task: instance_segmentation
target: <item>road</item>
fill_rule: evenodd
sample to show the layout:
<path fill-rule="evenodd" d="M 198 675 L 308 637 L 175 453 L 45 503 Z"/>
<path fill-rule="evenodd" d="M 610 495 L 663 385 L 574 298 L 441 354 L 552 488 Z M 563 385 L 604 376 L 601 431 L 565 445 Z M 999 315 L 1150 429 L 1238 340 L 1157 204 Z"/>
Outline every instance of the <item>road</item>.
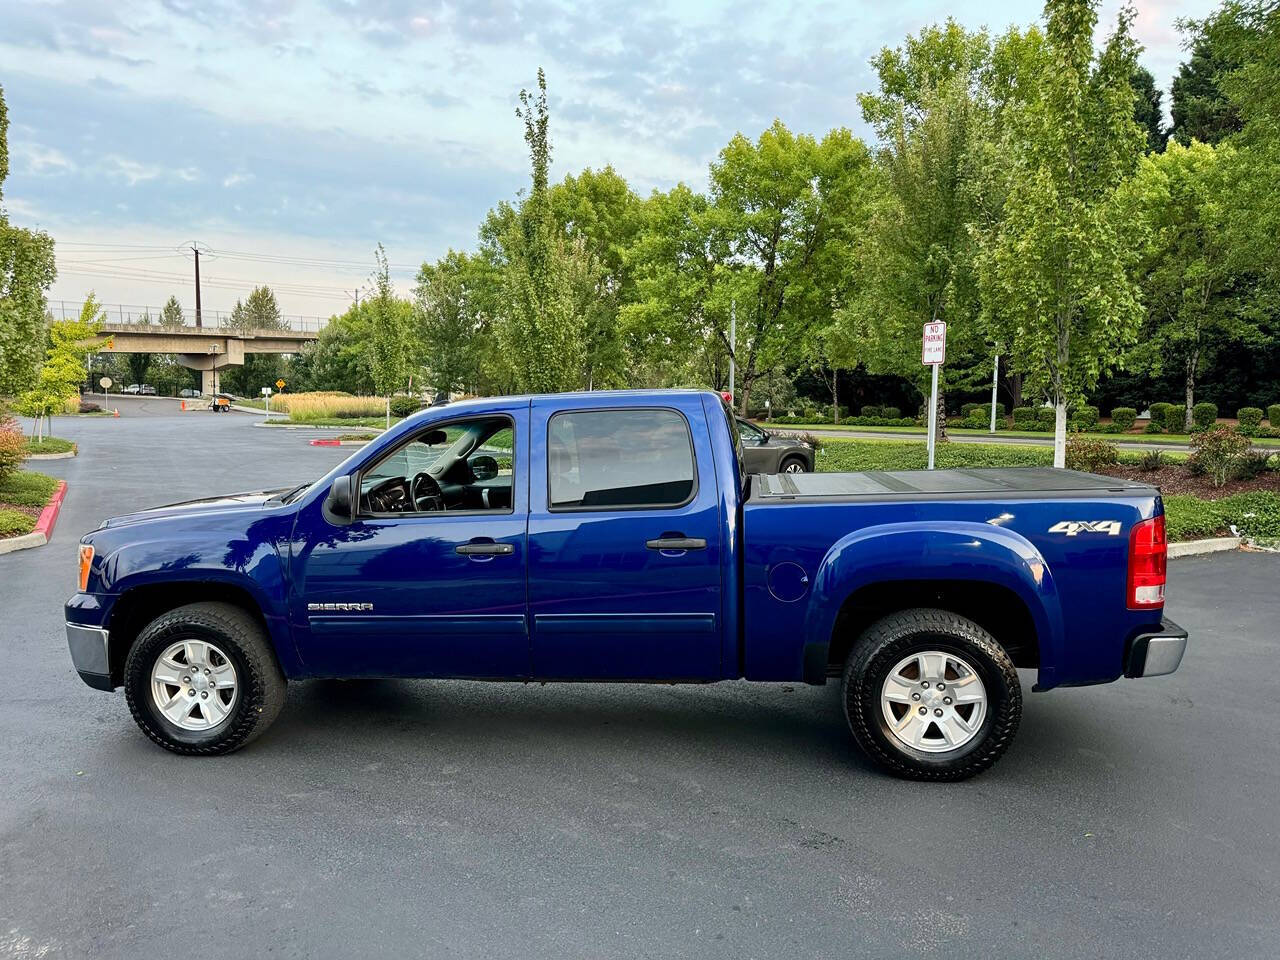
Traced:
<path fill-rule="evenodd" d="M 189 956 L 250 957 L 784 957 L 1218 958 L 1280 954 L 1280 717 L 1272 674 L 1280 609 L 1280 555 L 1228 554 L 1173 562 L 1168 613 L 1192 631 L 1183 669 L 1166 678 L 1030 695 L 1020 737 L 993 771 L 962 785 L 902 783 L 876 773 L 849 743 L 834 687 L 725 683 L 711 686 L 539 685 L 391 681 L 295 683 L 280 721 L 249 749 L 223 759 L 179 759 L 152 745 L 133 725 L 122 697 L 89 690 L 70 669 L 60 604 L 73 589 L 76 537 L 108 514 L 202 494 L 282 484 L 318 474 L 351 451 L 309 446 L 304 435 L 251 428 L 252 417 L 166 412 L 149 399 L 119 418 L 55 419 L 55 432 L 79 442 L 80 457 L 40 465 L 71 483 L 64 512 L 50 545 L 0 558 L 0 958 Z"/>

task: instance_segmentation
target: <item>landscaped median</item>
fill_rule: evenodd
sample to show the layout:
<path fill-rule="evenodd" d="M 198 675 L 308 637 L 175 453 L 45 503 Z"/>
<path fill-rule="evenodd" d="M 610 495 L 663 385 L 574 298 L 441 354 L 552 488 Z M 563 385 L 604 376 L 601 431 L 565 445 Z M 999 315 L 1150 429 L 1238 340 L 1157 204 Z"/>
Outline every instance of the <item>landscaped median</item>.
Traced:
<path fill-rule="evenodd" d="M 51 534 L 66 491 L 66 483 L 55 478 L 31 471 L 14 471 L 0 477 L 0 553 L 43 545 Z"/>
<path fill-rule="evenodd" d="M 74 442 L 58 437 L 45 437 L 40 440 L 29 438 L 25 441 L 27 458 L 36 460 L 72 458 L 77 454 L 77 446 Z"/>
<path fill-rule="evenodd" d="M 1162 452 L 1154 456 L 1143 452 L 1119 450 L 1114 464 L 1081 465 L 1081 469 L 1148 482 L 1162 489 L 1170 541 L 1235 536 L 1266 542 L 1280 539 L 1280 470 L 1275 465 L 1280 458 L 1275 456 L 1251 478 L 1231 480 L 1216 488 L 1209 479 L 1192 472 L 1190 454 Z M 823 438 L 816 462 L 817 470 L 827 472 L 924 469 L 928 464 L 925 446 L 913 441 Z M 1052 466 L 1053 450 L 1049 446 L 939 443 L 935 463 L 940 468 Z"/>

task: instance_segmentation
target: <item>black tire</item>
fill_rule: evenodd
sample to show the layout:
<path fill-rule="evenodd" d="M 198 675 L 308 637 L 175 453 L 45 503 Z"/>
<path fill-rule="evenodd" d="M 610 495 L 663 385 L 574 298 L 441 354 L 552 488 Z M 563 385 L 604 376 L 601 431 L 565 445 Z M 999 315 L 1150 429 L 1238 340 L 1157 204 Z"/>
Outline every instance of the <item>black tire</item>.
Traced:
<path fill-rule="evenodd" d="M 799 467 L 798 472 L 809 472 L 809 467 L 803 457 L 795 456 L 788 456 L 782 460 L 779 466 L 779 473 L 788 473 L 788 467 L 794 465 Z"/>
<path fill-rule="evenodd" d="M 856 642 L 847 658 L 842 681 L 844 712 L 852 735 L 862 749 L 886 771 L 906 779 L 933 781 L 958 781 L 972 776 L 991 766 L 1008 748 L 1018 728 L 1022 710 L 1022 693 L 1014 664 L 1002 646 L 981 626 L 955 613 L 939 609 L 921 608 L 899 611 L 871 625 Z M 987 694 L 986 712 L 977 733 L 966 744 L 942 753 L 920 751 L 898 740 L 891 732 L 881 704 L 881 690 L 891 670 L 912 653 L 933 650 L 960 656 L 979 675 Z"/>
<path fill-rule="evenodd" d="M 237 750 L 264 732 L 277 717 L 285 701 L 286 683 L 263 627 L 243 609 L 227 603 L 205 602 L 181 606 L 156 618 L 143 629 L 127 655 L 124 671 L 124 684 L 128 705 L 136 723 L 151 740 L 174 753 L 186 755 L 221 755 Z M 157 659 L 171 643 L 184 637 L 202 638 L 216 645 L 234 665 L 237 675 L 237 698 L 228 716 L 214 727 L 199 731 L 184 730 L 164 717 L 152 699 L 150 688 L 151 671 Z"/>

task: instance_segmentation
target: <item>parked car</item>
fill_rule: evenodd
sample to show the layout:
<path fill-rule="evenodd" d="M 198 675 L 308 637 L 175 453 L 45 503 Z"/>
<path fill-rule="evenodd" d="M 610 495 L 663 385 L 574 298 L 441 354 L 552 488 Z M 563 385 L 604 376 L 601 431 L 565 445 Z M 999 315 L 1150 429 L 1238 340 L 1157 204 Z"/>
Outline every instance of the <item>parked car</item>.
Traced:
<path fill-rule="evenodd" d="M 141 389 L 141 385 L 134 383 L 123 388 L 122 393 L 125 394 L 139 394 Z"/>
<path fill-rule="evenodd" d="M 185 388 L 179 391 L 179 398 L 196 398 L 202 395 L 199 390 Z"/>
<path fill-rule="evenodd" d="M 778 437 L 746 420 L 737 418 L 737 427 L 742 444 L 746 471 L 750 474 L 804 473 L 814 471 L 815 449 L 800 439 Z"/>
<path fill-rule="evenodd" d="M 139 394 L 142 395 L 154 396 L 157 392 L 155 387 L 147 384 L 142 384 L 139 388 Z"/>
<path fill-rule="evenodd" d="M 1163 616 L 1166 572 L 1165 520 L 1160 493 L 1148 484 L 1050 468 L 748 475 L 735 417 L 714 392 L 636 391 L 469 400 L 409 416 L 316 481 L 285 489 L 197 500 L 111 518 L 80 540 L 79 589 L 64 608 L 71 659 L 84 682 L 103 691 L 123 687 L 135 721 L 151 740 L 176 753 L 208 756 L 236 750 L 266 730 L 283 706 L 287 680 L 320 677 L 453 677 L 491 680 L 705 682 L 733 679 L 818 684 L 839 678 L 843 711 L 853 738 L 882 766 L 896 775 L 928 780 L 961 780 L 989 766 L 1008 748 L 1022 715 L 1018 666 L 1037 671 L 1036 691 L 1171 673 L 1180 664 L 1188 634 Z M 485 452 L 486 446 L 510 450 L 509 468 Z"/>

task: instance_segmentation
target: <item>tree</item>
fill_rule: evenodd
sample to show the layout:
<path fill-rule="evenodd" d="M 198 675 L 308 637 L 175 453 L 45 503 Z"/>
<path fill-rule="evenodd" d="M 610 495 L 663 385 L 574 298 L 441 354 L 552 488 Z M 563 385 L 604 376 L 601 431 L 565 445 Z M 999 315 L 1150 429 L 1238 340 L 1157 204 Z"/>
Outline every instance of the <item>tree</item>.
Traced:
<path fill-rule="evenodd" d="M 44 232 L 27 230 L 11 225 L 0 206 L 0 396 L 14 396 L 34 385 L 45 339 L 46 315 L 46 292 L 57 276 L 53 240 Z M 8 172 L 7 110 L 0 87 L 0 200 L 3 200 L 3 184 Z"/>
<path fill-rule="evenodd" d="M 337 390 L 355 394 L 370 394 L 375 391 L 370 365 L 369 348 L 372 325 L 372 303 L 367 299 L 357 305 L 352 305 L 342 314 L 333 316 L 321 330 L 316 341 L 305 345 L 292 362 L 289 388 L 295 391 L 318 390 Z"/>
<path fill-rule="evenodd" d="M 1162 92 L 1156 87 L 1153 75 L 1145 67 L 1137 66 L 1129 80 L 1135 94 L 1134 120 L 1146 135 L 1146 151 L 1151 152 L 1162 152 L 1170 135 L 1164 128 L 1162 105 Z"/>
<path fill-rule="evenodd" d="M 1214 144 L 1242 128 L 1236 109 L 1219 87 L 1219 77 L 1238 67 L 1238 62 L 1208 36 L 1202 34 L 1193 43 L 1189 59 L 1182 64 L 1171 85 L 1171 104 L 1172 126 L 1168 135 L 1185 146 L 1193 140 Z M 1187 29 L 1198 30 L 1194 24 Z"/>
<path fill-rule="evenodd" d="M 147 372 L 154 356 L 150 353 L 131 353 L 126 355 L 126 367 L 130 383 L 142 384 L 146 382 Z"/>
<path fill-rule="evenodd" d="M 162 308 L 159 320 L 160 326 L 166 329 L 179 329 L 185 325 L 183 310 L 176 296 L 171 295 Z"/>
<path fill-rule="evenodd" d="M 227 327 L 239 330 L 276 330 L 288 328 L 283 320 L 273 291 L 265 285 L 255 287 L 243 302 L 238 299 L 233 309 Z"/>
<path fill-rule="evenodd" d="M 77 320 L 52 321 L 48 327 L 48 347 L 35 384 L 20 397 L 19 408 L 26 414 L 35 418 L 36 435 L 42 439 L 44 419 L 60 408 L 68 398 L 77 396 L 85 374 L 85 359 L 97 344 L 97 336 L 107 317 L 91 292 L 87 297 Z"/>
<path fill-rule="evenodd" d="M 368 300 L 370 326 L 368 348 L 368 363 L 375 391 L 385 396 L 387 401 L 387 426 L 390 426 L 390 395 L 407 384 L 409 360 L 410 313 L 404 309 L 405 303 L 396 299 L 389 274 L 389 266 L 384 248 L 379 243 L 375 255 L 376 267 L 371 279 L 375 293 Z"/>
<path fill-rule="evenodd" d="M 415 288 L 416 324 L 427 367 L 426 379 L 437 396 L 445 396 L 476 384 L 482 374 L 483 344 L 490 338 L 498 280 L 496 272 L 485 258 L 451 250 L 437 264 L 423 264 L 419 271 Z"/>
<path fill-rule="evenodd" d="M 1000 226 L 990 237 L 979 262 L 984 309 L 994 331 L 1012 348 L 1014 365 L 1037 381 L 1056 409 L 1054 466 L 1065 466 L 1066 405 L 1091 389 L 1135 338 L 1143 314 L 1137 288 L 1129 275 L 1134 237 L 1127 233 L 1115 191 L 1136 165 L 1145 138 L 1133 118 L 1132 76 L 1137 52 L 1130 33 L 1131 10 L 1123 11 L 1103 50 L 1095 57 L 1092 38 L 1096 19 L 1096 0 L 1047 0 L 1046 11 L 1047 62 L 1039 77 L 1040 95 L 1015 112 L 1009 135 L 1011 174 Z"/>
<path fill-rule="evenodd" d="M 1184 148 L 1174 140 L 1163 154 L 1151 154 L 1142 160 L 1134 177 L 1123 187 L 1124 199 L 1135 217 L 1144 219 L 1149 241 L 1138 271 L 1148 315 L 1148 330 L 1138 350 L 1144 366 L 1158 374 L 1167 357 L 1180 366 L 1184 374 L 1186 417 L 1184 427 L 1190 432 L 1197 378 L 1205 362 L 1208 345 L 1223 338 L 1255 338 L 1258 330 L 1242 311 L 1235 295 L 1243 279 L 1235 271 L 1231 247 L 1230 207 L 1225 201 L 1235 150 L 1227 143 L 1216 148 L 1196 141 Z"/>

